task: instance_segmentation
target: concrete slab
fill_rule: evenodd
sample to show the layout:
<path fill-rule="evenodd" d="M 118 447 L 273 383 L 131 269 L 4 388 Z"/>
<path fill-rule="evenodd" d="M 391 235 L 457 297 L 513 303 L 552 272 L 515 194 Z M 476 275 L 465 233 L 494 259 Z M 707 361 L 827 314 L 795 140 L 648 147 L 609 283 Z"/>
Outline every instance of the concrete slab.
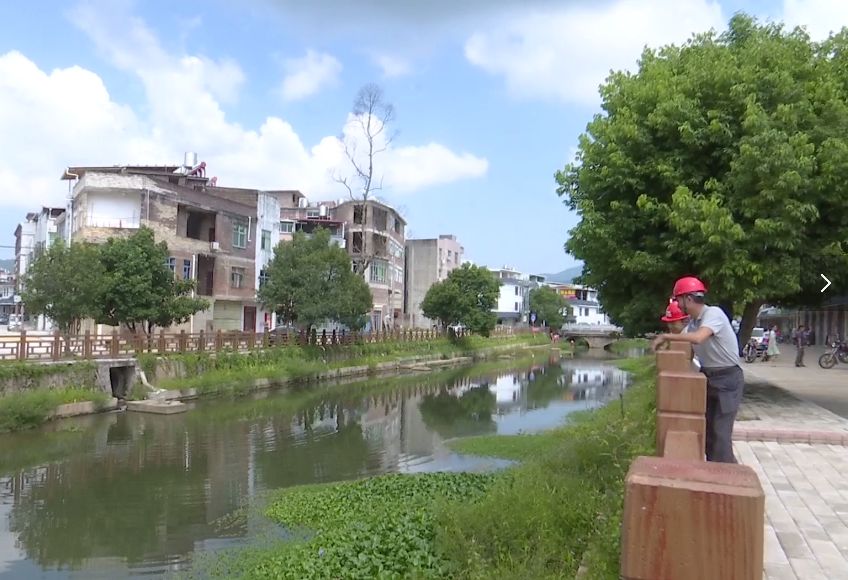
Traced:
<path fill-rule="evenodd" d="M 178 401 L 150 400 L 144 400 L 140 401 L 127 401 L 127 411 L 145 412 L 148 413 L 170 415 L 185 412 L 189 409 L 185 404 Z"/>

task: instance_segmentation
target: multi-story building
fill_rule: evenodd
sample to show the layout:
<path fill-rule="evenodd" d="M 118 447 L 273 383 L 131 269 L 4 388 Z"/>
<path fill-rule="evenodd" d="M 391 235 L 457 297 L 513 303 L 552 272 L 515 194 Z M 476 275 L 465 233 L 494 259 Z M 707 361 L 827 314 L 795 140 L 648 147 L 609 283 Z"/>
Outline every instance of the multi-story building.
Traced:
<path fill-rule="evenodd" d="M 11 314 L 15 312 L 15 301 L 16 289 L 15 274 L 4 269 L 0 269 L 0 317 L 6 319 Z"/>
<path fill-rule="evenodd" d="M 65 208 L 43 207 L 37 212 L 31 212 L 26 215 L 25 221 L 20 223 L 17 227 L 15 233 L 16 242 L 15 246 L 16 258 L 14 276 L 17 282 L 15 303 L 17 304 L 16 313 L 26 315 L 25 307 L 20 300 L 20 295 L 23 291 L 27 272 L 32 262 L 60 237 L 59 225 L 65 212 Z M 51 323 L 44 317 L 40 316 L 36 319 L 28 320 L 37 330 L 46 330 Z"/>
<path fill-rule="evenodd" d="M 525 279 L 521 272 L 511 267 L 504 266 L 500 269 L 492 271 L 501 284 L 497 306 L 495 310 L 498 320 L 498 325 L 513 326 L 522 322 L 527 322 L 527 316 L 530 285 L 529 280 Z"/>
<path fill-rule="evenodd" d="M 603 310 L 603 306 L 598 302 L 597 290 L 586 286 L 574 284 L 550 284 L 550 286 L 557 290 L 567 301 L 572 310 L 570 323 L 596 325 L 611 325 L 608 315 Z"/>
<path fill-rule="evenodd" d="M 360 259 L 368 263 L 364 275 L 372 293 L 374 303 L 365 330 L 387 329 L 404 325 L 403 309 L 404 291 L 404 250 L 406 221 L 394 208 L 377 200 L 359 201 L 330 201 L 311 204 L 303 198 L 295 207 L 283 208 L 281 215 L 281 240 L 289 239 L 297 230 L 309 234 L 321 227 L 331 230 L 331 241 L 346 249 L 356 263 Z"/>
<path fill-rule="evenodd" d="M 196 280 L 196 293 L 210 301 L 210 309 L 194 315 L 186 325 L 188 331 L 242 330 L 257 331 L 274 324 L 272 313 L 261 312 L 256 300 L 256 291 L 261 281 L 263 267 L 270 259 L 274 245 L 279 241 L 279 217 L 284 207 L 296 206 L 304 195 L 295 191 L 269 191 L 216 186 L 217 178 L 205 178 L 205 163 L 198 164 L 196 155 L 188 153 L 182 166 L 68 167 L 62 179 L 76 179 L 66 220 L 68 239 L 100 243 L 112 237 L 129 235 L 143 226 L 151 228 L 157 240 L 167 243 L 170 254 L 167 264 L 177 277 Z"/>
<path fill-rule="evenodd" d="M 404 309 L 409 326 L 421 328 L 430 328 L 435 322 L 425 317 L 421 309 L 421 305 L 428 291 L 435 283 L 445 280 L 452 271 L 462 265 L 464 250 L 454 235 L 441 235 L 436 239 L 406 239 L 405 254 Z"/>

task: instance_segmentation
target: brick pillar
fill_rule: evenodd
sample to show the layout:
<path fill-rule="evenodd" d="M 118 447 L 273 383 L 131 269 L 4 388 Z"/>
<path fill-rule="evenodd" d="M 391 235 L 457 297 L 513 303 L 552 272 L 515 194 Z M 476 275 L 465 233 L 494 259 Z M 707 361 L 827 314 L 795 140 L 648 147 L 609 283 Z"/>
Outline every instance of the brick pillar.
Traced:
<path fill-rule="evenodd" d="M 668 431 L 691 431 L 696 434 L 699 446 L 703 455 L 705 436 L 706 385 L 706 378 L 702 373 L 688 372 L 660 371 L 658 375 L 657 386 L 657 455 L 662 456 L 665 452 L 666 438 Z M 685 353 L 675 353 L 685 357 Z"/>
<path fill-rule="evenodd" d="M 697 462 L 656 457 L 638 457 L 631 465 L 627 476 L 622 531 L 621 578 L 628 580 L 714 580 L 718 579 L 761 580 L 763 576 L 764 544 L 764 494 L 756 473 L 749 467 L 736 464 Z"/>

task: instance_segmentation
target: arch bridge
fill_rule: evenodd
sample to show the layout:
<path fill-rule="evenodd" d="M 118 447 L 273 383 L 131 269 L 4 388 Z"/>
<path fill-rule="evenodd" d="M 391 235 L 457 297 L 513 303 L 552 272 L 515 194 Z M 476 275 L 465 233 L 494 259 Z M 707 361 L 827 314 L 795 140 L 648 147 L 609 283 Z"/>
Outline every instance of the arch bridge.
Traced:
<path fill-rule="evenodd" d="M 561 334 L 561 340 L 568 341 L 574 338 L 575 342 L 584 341 L 593 349 L 603 349 L 621 338 L 622 329 L 618 327 L 609 325 L 573 324 L 569 324 L 562 327 Z"/>

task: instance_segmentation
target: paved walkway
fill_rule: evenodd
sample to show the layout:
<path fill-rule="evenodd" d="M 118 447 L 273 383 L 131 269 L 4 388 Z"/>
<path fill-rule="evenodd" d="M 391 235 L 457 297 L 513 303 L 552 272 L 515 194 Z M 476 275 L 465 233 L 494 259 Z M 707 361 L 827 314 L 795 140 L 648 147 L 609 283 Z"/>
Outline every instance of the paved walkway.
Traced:
<path fill-rule="evenodd" d="M 827 371 L 818 367 L 815 358 L 810 356 L 807 367 L 794 368 L 794 349 L 786 345 L 781 361 L 744 365 L 748 386 L 734 433 L 736 455 L 740 462 L 752 467 L 758 475 L 766 495 L 765 578 L 770 580 L 799 579 L 848 579 L 848 420 L 812 402 L 813 397 L 830 402 L 837 411 L 842 400 L 848 409 L 848 366 Z"/>

